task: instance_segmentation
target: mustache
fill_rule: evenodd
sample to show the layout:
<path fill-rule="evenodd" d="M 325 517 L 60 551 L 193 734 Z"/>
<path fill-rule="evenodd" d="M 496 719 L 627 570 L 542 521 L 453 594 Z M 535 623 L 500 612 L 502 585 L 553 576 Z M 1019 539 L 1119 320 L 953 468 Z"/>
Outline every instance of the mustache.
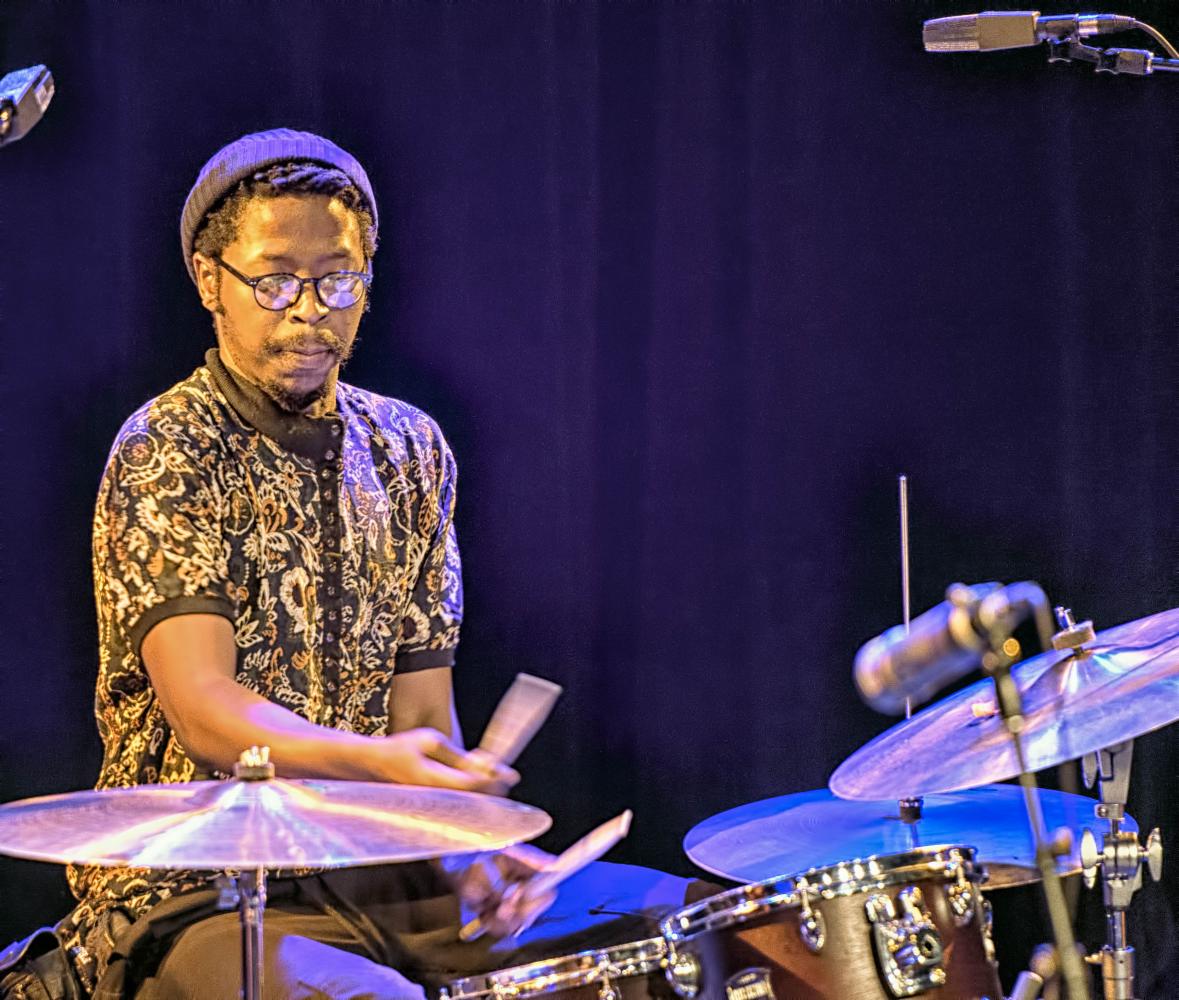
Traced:
<path fill-rule="evenodd" d="M 310 352 L 320 350 L 325 350 L 341 357 L 346 354 L 346 347 L 343 341 L 330 331 L 325 330 L 309 335 L 305 335 L 289 338 L 271 338 L 264 344 L 264 349 L 268 354 L 277 355 L 287 351 Z"/>

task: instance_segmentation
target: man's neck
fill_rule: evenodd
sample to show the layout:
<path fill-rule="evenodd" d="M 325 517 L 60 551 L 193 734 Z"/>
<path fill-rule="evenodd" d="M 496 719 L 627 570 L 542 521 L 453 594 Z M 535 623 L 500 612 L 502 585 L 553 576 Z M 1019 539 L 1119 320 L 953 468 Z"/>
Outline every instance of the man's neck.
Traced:
<path fill-rule="evenodd" d="M 321 417 L 336 410 L 336 391 L 339 368 L 337 364 L 329 373 L 326 379 L 323 394 L 301 411 L 288 410 L 287 412 L 297 413 L 312 418 Z M 261 385 L 247 375 L 238 365 L 222 339 L 218 337 L 218 349 L 220 357 L 225 366 L 240 380 L 247 383 L 274 401 L 276 405 L 285 410 Z"/>

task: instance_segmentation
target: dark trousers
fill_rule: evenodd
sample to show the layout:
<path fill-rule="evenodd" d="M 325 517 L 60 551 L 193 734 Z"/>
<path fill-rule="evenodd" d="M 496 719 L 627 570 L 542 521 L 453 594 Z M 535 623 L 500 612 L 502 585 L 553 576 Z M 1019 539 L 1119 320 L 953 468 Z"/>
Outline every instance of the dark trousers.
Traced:
<path fill-rule="evenodd" d="M 414 864 L 340 870 L 279 885 L 264 914 L 264 992 L 266 999 L 418 1000 L 452 979 L 656 936 L 659 918 L 684 904 L 688 880 L 633 866 L 594 863 L 563 886 L 553 907 L 519 939 L 462 942 L 457 938 L 461 920 L 457 900 L 444 880 L 427 864 Z M 147 1000 L 237 1000 L 241 986 L 241 933 L 236 912 L 207 915 L 174 933 L 147 963 L 130 954 L 125 995 Z"/>

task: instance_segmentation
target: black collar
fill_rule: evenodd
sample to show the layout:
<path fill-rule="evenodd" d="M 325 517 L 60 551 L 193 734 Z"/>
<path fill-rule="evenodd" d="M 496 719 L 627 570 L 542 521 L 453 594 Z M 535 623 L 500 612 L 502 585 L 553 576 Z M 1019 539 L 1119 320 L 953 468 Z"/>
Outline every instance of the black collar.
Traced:
<path fill-rule="evenodd" d="M 286 449 L 303 457 L 318 461 L 325 459 L 327 451 L 339 446 L 339 432 L 332 434 L 332 427 L 340 424 L 342 419 L 336 411 L 321 417 L 313 417 L 284 410 L 258 387 L 230 369 L 223 362 L 217 349 L 213 348 L 206 353 L 205 361 L 216 385 L 242 420 Z"/>

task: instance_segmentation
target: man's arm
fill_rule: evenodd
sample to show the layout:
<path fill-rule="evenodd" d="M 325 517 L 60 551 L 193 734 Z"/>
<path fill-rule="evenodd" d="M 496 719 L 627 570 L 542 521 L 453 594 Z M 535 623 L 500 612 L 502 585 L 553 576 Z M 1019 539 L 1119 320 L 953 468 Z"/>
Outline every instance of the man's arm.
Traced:
<path fill-rule="evenodd" d="M 276 771 L 284 776 L 387 781 L 480 791 L 502 791 L 516 776 L 507 768 L 490 770 L 487 762 L 464 753 L 436 728 L 411 728 L 386 737 L 369 737 L 316 725 L 235 682 L 236 648 L 231 621 L 218 614 L 182 614 L 164 619 L 147 633 L 140 648 L 147 671 L 166 717 L 189 755 L 203 766 L 229 772 L 243 749 L 253 745 L 269 745 Z M 423 671 L 422 674 L 445 672 L 446 702 L 449 707 L 449 671 Z M 441 678 L 417 684 L 441 684 Z"/>
<path fill-rule="evenodd" d="M 402 674 L 394 674 L 388 698 L 389 732 L 396 733 L 423 727 L 434 729 L 444 734 L 457 746 L 462 746 L 462 737 L 453 699 L 452 672 L 451 667 L 438 667 Z"/>

